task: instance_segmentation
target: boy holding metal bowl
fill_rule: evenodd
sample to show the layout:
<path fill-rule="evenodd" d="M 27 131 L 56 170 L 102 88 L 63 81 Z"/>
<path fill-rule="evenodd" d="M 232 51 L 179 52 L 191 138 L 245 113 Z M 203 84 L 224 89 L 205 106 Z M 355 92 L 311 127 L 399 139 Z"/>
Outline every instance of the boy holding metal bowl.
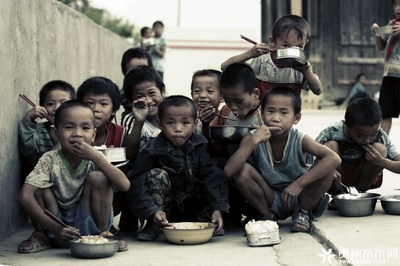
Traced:
<path fill-rule="evenodd" d="M 240 62 L 245 62 L 249 64 L 255 72 L 257 79 L 257 86 L 260 91 L 260 100 L 265 92 L 270 89 L 277 86 L 286 86 L 291 88 L 300 94 L 302 89 L 308 90 L 308 87 L 315 95 L 319 95 L 324 91 L 318 77 L 313 71 L 310 63 L 307 59 L 303 50 L 309 40 L 310 32 L 308 23 L 302 17 L 294 15 L 284 15 L 275 21 L 272 31 L 272 36 L 268 37 L 272 45 L 271 47 L 264 43 L 257 43 L 250 40 L 255 45 L 249 50 L 241 54 L 232 57 L 222 63 L 221 68 L 223 71 L 229 64 Z M 287 62 L 287 58 L 293 53 L 297 55 L 291 58 L 293 62 Z M 281 60 L 286 62 L 283 66 L 278 63 Z M 282 56 L 286 58 L 278 58 Z"/>

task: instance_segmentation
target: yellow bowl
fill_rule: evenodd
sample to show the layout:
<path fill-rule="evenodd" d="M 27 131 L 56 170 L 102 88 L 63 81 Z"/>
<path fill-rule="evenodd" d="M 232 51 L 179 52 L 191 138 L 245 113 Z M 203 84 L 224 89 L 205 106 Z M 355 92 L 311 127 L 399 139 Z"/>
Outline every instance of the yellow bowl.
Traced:
<path fill-rule="evenodd" d="M 195 244 L 201 244 L 206 242 L 210 240 L 216 227 L 216 225 L 212 223 L 202 222 L 182 222 L 178 223 L 172 223 L 172 226 L 163 228 L 163 232 L 169 242 L 176 244 L 190 245 Z"/>

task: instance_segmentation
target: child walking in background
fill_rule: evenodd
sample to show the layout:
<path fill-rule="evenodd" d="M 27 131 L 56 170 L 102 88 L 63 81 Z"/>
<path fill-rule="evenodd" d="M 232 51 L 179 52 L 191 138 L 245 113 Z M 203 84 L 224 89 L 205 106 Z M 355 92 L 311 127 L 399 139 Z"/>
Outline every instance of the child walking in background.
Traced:
<path fill-rule="evenodd" d="M 260 91 L 260 100 L 267 90 L 277 86 L 286 86 L 294 89 L 299 95 L 302 89 L 308 90 L 308 87 L 315 95 L 319 95 L 324 91 L 318 77 L 313 71 L 310 62 L 303 66 L 291 68 L 280 68 L 274 64 L 270 51 L 274 49 L 278 49 L 296 47 L 304 49 L 310 38 L 310 32 L 308 23 L 302 17 L 294 15 L 284 15 L 275 21 L 272 31 L 272 36 L 268 37 L 271 43 L 271 47 L 264 43 L 258 43 L 248 51 L 230 58 L 221 65 L 223 72 L 227 66 L 233 63 L 245 62 L 249 64 L 255 72 L 257 79 L 257 87 Z"/>
<path fill-rule="evenodd" d="M 160 134 L 152 140 L 141 150 L 129 176 L 132 184 L 129 194 L 130 207 L 138 218 L 141 224 L 145 224 L 144 229 L 138 232 L 138 239 L 144 241 L 154 241 L 158 236 L 160 227 L 169 226 L 169 222 L 190 221 L 209 221 L 217 224 L 214 235 L 223 234 L 223 225 L 222 212 L 228 211 L 226 178 L 220 168 L 216 167 L 216 162 L 210 158 L 207 152 L 207 140 L 200 134 L 194 132 L 197 120 L 197 112 L 196 107 L 190 98 L 183 96 L 169 96 L 160 104 L 158 112 L 162 130 Z"/>
<path fill-rule="evenodd" d="M 380 187 L 382 182 L 382 170 L 385 169 L 396 173 L 400 173 L 400 155 L 385 132 L 380 127 L 382 116 L 380 106 L 376 101 L 370 98 L 363 98 L 352 101 L 347 107 L 344 121 L 340 121 L 322 130 L 316 139 L 318 142 L 328 147 L 335 152 L 341 157 L 342 162 L 337 169 L 336 177 L 329 192 L 334 195 L 348 192 L 341 186 L 340 181 L 347 186 L 355 186 L 359 192 L 364 192 L 371 189 Z M 328 206 L 330 210 L 336 210 L 336 206 L 333 199 Z"/>
<path fill-rule="evenodd" d="M 92 145 L 95 146 L 100 146 L 104 145 L 107 147 L 125 147 L 126 137 L 126 131 L 124 127 L 111 122 L 120 106 L 121 100 L 121 96 L 117 85 L 107 78 L 103 77 L 91 77 L 84 81 L 79 87 L 77 91 L 77 99 L 86 102 L 93 110 L 95 117 L 96 137 Z"/>
<path fill-rule="evenodd" d="M 46 152 L 52 149 L 56 145 L 56 140 L 51 137 L 51 123 L 47 121 L 43 122 L 38 122 L 37 119 L 42 119 L 47 115 L 54 119 L 54 115 L 59 106 L 64 102 L 75 98 L 75 90 L 71 84 L 61 80 L 54 80 L 45 84 L 39 92 L 39 105 L 30 109 L 21 120 L 18 128 L 19 148 L 22 161 L 22 175 L 24 178 L 31 172 L 41 156 Z"/>
<path fill-rule="evenodd" d="M 381 36 L 375 32 L 379 25 L 375 23 L 371 26 L 371 30 L 375 34 L 376 46 L 380 51 L 385 50 L 384 66 L 383 77 L 380 89 L 379 99 L 379 103 L 381 107 L 383 118 L 381 128 L 389 135 L 392 124 L 392 118 L 398 118 L 400 113 L 400 63 L 399 59 L 400 53 L 400 0 L 392 0 L 392 4 L 395 18 L 389 21 L 388 26 L 392 26 L 393 34 Z"/>
<path fill-rule="evenodd" d="M 94 141 L 96 133 L 94 113 L 88 105 L 82 101 L 72 100 L 62 104 L 55 114 L 54 136 L 59 141 L 61 149 L 47 152 L 41 157 L 35 168 L 28 176 L 22 188 L 18 199 L 21 205 L 30 215 L 35 231 L 28 239 L 20 243 L 18 247 L 18 253 L 29 253 L 41 251 L 52 247 L 54 239 L 61 242 L 76 239 L 81 235 L 98 234 L 109 236 L 113 217 L 112 210 L 113 186 L 123 191 L 127 191 L 131 185 L 124 173 L 107 161 L 106 157 L 90 145 Z M 63 227 L 44 214 L 45 208 L 69 226 Z M 120 251 L 127 250 L 126 242 L 120 241 Z"/>
<path fill-rule="evenodd" d="M 257 212 L 257 219 L 266 220 L 272 220 L 285 219 L 292 215 L 291 231 L 296 232 L 310 232 L 310 220 L 321 216 L 326 209 L 329 199 L 325 194 L 331 185 L 336 167 L 340 164 L 340 157 L 333 151 L 292 127 L 300 121 L 301 115 L 301 97 L 289 87 L 276 87 L 266 92 L 261 102 L 263 125 L 247 134 L 242 140 L 239 148 L 229 159 L 225 167 L 224 171 L 228 178 L 232 179 L 243 196 Z M 317 157 L 318 161 L 309 168 L 306 164 L 305 159 L 307 152 Z"/>
<path fill-rule="evenodd" d="M 150 50 L 149 51 L 152 57 L 154 67 L 158 72 L 162 80 L 164 77 L 164 64 L 167 45 L 166 39 L 162 36 L 164 29 L 164 25 L 162 21 L 155 21 L 152 26 L 152 28 L 154 35 L 154 46 L 151 46 Z"/>

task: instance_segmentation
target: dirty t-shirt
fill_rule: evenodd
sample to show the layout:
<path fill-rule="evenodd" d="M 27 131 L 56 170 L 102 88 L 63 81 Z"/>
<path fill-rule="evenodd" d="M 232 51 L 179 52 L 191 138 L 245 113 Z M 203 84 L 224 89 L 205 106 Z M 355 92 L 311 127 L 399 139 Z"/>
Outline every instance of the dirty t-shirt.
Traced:
<path fill-rule="evenodd" d="M 51 188 L 57 200 L 59 207 L 64 210 L 73 209 L 80 199 L 82 194 L 86 176 L 90 172 L 99 169 L 90 161 L 86 160 L 82 160 L 80 164 L 76 169 L 72 169 L 71 166 L 63 154 L 61 150 L 51 150 L 53 151 L 46 152 L 39 160 L 33 171 L 27 176 L 25 183 L 40 188 Z"/>

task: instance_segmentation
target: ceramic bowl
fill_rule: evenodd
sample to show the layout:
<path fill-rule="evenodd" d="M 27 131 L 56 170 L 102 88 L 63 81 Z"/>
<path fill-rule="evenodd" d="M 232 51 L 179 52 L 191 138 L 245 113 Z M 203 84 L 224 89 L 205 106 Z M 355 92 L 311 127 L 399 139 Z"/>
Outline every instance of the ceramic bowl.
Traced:
<path fill-rule="evenodd" d="M 211 238 L 216 227 L 216 225 L 212 223 L 202 222 L 182 222 L 178 223 L 172 223 L 172 226 L 163 228 L 163 232 L 169 242 L 176 244 L 189 245 L 197 244 L 201 244 L 209 241 Z"/>

